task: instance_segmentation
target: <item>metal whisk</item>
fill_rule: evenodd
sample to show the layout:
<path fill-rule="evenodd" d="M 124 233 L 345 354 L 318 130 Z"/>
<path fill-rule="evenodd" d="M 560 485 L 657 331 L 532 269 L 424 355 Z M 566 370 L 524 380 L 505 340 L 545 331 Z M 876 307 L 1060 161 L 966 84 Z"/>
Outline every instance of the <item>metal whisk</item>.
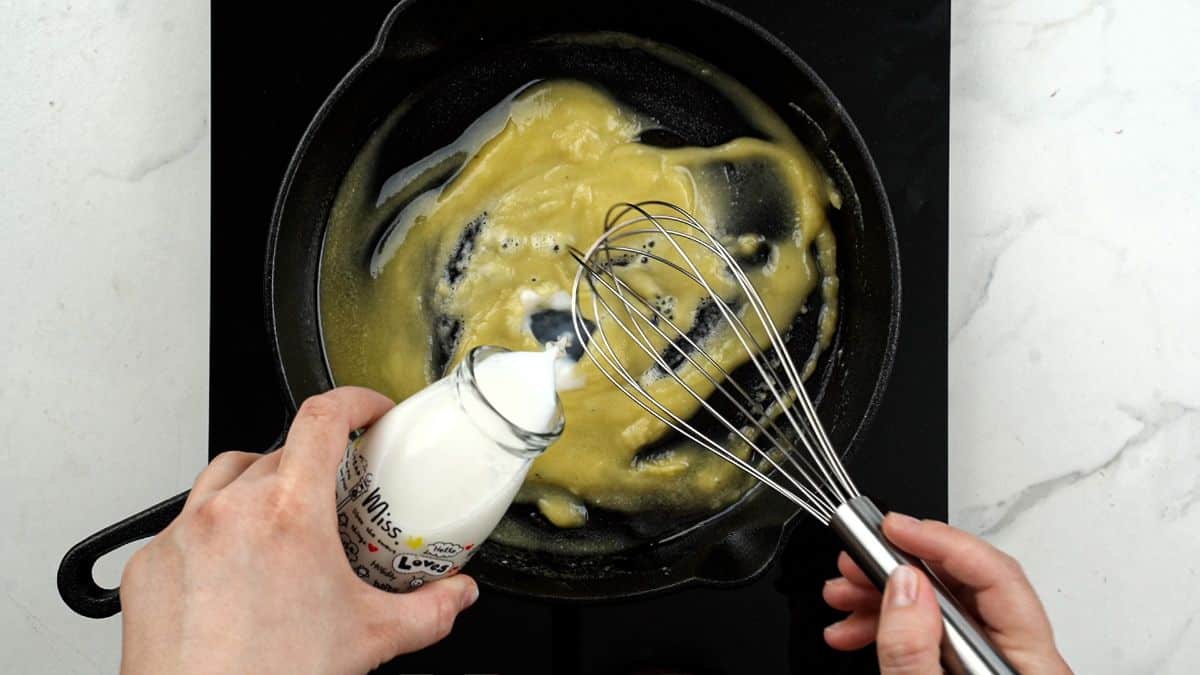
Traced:
<path fill-rule="evenodd" d="M 902 564 L 921 565 L 934 584 L 943 617 L 943 661 L 950 672 L 976 674 L 1016 673 L 926 565 L 893 546 L 882 534 L 882 513 L 856 487 L 829 441 L 778 327 L 750 279 L 720 239 L 684 210 L 664 201 L 612 206 L 606 217 L 602 234 L 586 251 L 570 250 L 580 266 L 572 287 L 572 316 L 576 334 L 596 368 L 626 395 L 657 420 L 758 479 L 837 532 L 855 561 L 881 590 L 893 569 Z M 714 356 L 701 345 L 709 339 L 689 333 L 645 288 L 656 280 L 686 281 L 703 289 L 720 318 L 719 331 L 727 331 L 741 348 L 740 354 Z M 685 390 L 700 410 L 675 410 L 662 400 L 664 391 Z M 753 382 L 739 382 L 731 372 L 749 365 Z M 704 431 L 715 423 L 725 440 Z M 645 243 L 650 240 L 666 245 L 652 249 Z M 717 271 L 706 275 L 701 267 Z"/>

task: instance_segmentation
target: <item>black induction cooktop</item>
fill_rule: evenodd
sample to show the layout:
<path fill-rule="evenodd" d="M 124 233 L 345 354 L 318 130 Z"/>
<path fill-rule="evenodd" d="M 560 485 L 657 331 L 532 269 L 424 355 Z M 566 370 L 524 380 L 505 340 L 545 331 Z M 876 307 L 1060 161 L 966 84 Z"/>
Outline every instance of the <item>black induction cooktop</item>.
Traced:
<path fill-rule="evenodd" d="M 853 117 L 878 165 L 891 202 L 901 249 L 903 313 L 894 371 L 881 409 L 851 468 L 863 490 L 883 506 L 931 517 L 946 517 L 946 422 L 949 0 L 914 0 L 874 3 L 827 0 L 729 0 L 725 3 L 749 16 L 787 43 L 821 75 Z M 369 46 L 392 2 L 364 2 L 296 7 L 278 13 L 253 5 L 216 4 L 213 9 L 212 301 L 210 399 L 210 455 L 226 449 L 265 449 L 276 442 L 285 420 L 284 400 L 265 328 L 262 277 L 268 227 L 275 196 L 294 147 L 327 93 Z M 452 636 L 430 649 L 398 659 L 380 670 L 389 673 L 852 673 L 876 671 L 873 654 L 840 655 L 824 646 L 820 629 L 838 618 L 819 599 L 823 580 L 835 574 L 836 541 L 825 529 L 805 521 L 792 535 L 780 562 L 761 580 L 736 590 L 689 590 L 650 600 L 586 606 L 550 605 L 488 593 L 460 618 Z"/>

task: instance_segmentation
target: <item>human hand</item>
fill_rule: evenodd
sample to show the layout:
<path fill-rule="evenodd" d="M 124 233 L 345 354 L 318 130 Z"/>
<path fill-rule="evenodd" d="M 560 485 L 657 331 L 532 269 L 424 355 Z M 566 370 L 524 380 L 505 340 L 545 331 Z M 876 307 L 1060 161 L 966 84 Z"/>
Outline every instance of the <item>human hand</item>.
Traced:
<path fill-rule="evenodd" d="M 269 455 L 235 452 L 222 453 L 199 475 L 180 516 L 129 561 L 122 576 L 123 638 L 122 673 L 362 673 L 399 654 L 417 650 L 441 639 L 449 632 L 457 614 L 475 601 L 479 592 L 470 577 L 459 575 L 426 585 L 412 593 L 398 595 L 381 591 L 358 579 L 347 562 L 337 531 L 333 480 L 352 430 L 367 426 L 394 406 L 386 397 L 363 388 L 343 387 L 309 399 L 301 406 L 282 449 Z"/>
<path fill-rule="evenodd" d="M 990 640 L 1018 671 L 1025 675 L 1072 673 L 1055 646 L 1051 625 L 1038 597 L 1017 561 L 979 538 L 938 521 L 917 519 L 894 513 L 885 517 L 883 530 L 888 540 L 903 550 L 927 562 L 932 570 L 981 624 Z M 823 590 L 824 600 L 835 609 L 851 612 L 849 617 L 826 628 L 824 638 L 831 647 L 846 651 L 859 649 L 875 641 L 882 675 L 919 675 L 942 672 L 939 662 L 942 633 L 941 616 L 931 582 L 920 570 L 904 565 L 892 573 L 882 596 L 844 551 L 836 563 L 842 576 L 828 581 Z"/>

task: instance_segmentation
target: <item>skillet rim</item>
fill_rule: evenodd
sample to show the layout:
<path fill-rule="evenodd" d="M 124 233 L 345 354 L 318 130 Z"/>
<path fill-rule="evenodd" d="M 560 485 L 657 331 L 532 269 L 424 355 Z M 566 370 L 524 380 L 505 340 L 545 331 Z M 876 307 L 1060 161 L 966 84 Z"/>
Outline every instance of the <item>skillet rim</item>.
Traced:
<path fill-rule="evenodd" d="M 870 194 L 879 207 L 879 225 L 884 231 L 891 285 L 887 334 L 882 346 L 882 357 L 874 385 L 863 412 L 840 453 L 841 460 L 847 464 L 860 450 L 861 440 L 875 418 L 891 377 L 898 342 L 901 311 L 901 265 L 896 228 L 889 200 L 876 164 L 861 134 L 841 102 L 815 71 L 786 44 L 759 24 L 739 12 L 712 0 L 680 0 L 717 13 L 746 29 L 755 37 L 783 56 L 793 68 L 812 85 L 834 114 L 834 118 L 863 162 L 863 171 L 869 184 L 867 191 L 855 186 L 861 204 L 863 194 Z M 395 24 L 410 7 L 425 0 L 400 0 L 385 17 L 369 49 L 334 86 L 308 124 L 289 161 L 278 191 L 270 220 L 264 266 L 264 311 L 276 373 L 282 386 L 286 411 L 285 427 L 289 425 L 298 405 L 284 362 L 284 353 L 279 339 L 276 296 L 276 255 L 284 213 L 300 166 L 320 129 L 342 97 L 385 52 Z M 763 555 L 761 564 L 752 572 L 732 578 L 718 579 L 704 576 L 694 569 L 671 581 L 650 587 L 617 593 L 592 594 L 574 591 L 569 596 L 510 587 L 484 578 L 479 580 L 483 585 L 507 595 L 567 604 L 625 600 L 650 597 L 689 587 L 706 588 L 728 588 L 749 584 L 764 575 L 778 557 L 804 513 L 790 504 L 792 510 L 780 523 L 773 547 Z M 688 527 L 688 531 L 701 527 L 726 513 L 732 505 Z M 320 355 L 331 384 L 332 374 L 323 346 Z M 317 331 L 323 345 L 323 334 L 318 316 Z M 762 486 L 755 486 L 738 504 Z M 318 284 L 321 261 L 318 259 Z"/>

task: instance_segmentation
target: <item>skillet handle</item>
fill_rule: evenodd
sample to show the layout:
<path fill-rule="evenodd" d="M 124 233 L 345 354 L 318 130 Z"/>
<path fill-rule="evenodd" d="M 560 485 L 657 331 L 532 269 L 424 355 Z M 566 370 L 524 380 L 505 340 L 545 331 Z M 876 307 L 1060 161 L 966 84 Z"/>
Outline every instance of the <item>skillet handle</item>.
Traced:
<path fill-rule="evenodd" d="M 830 522 L 830 526 L 846 543 L 847 551 L 872 582 L 882 591 L 892 571 L 898 566 L 907 564 L 921 569 L 932 582 L 943 619 L 942 662 L 947 672 L 957 675 L 1017 675 L 1017 671 L 988 639 L 980 626 L 924 563 L 897 548 L 886 539 L 882 531 L 883 515 L 869 498 L 859 495 L 839 506 Z"/>
<path fill-rule="evenodd" d="M 155 535 L 167 527 L 181 511 L 190 491 L 185 491 L 101 530 L 75 545 L 64 556 L 58 569 L 57 584 L 60 595 L 66 604 L 78 614 L 91 618 L 107 618 L 120 612 L 119 588 L 103 588 L 96 583 L 93 574 L 94 565 L 103 556 L 124 545 Z"/>

